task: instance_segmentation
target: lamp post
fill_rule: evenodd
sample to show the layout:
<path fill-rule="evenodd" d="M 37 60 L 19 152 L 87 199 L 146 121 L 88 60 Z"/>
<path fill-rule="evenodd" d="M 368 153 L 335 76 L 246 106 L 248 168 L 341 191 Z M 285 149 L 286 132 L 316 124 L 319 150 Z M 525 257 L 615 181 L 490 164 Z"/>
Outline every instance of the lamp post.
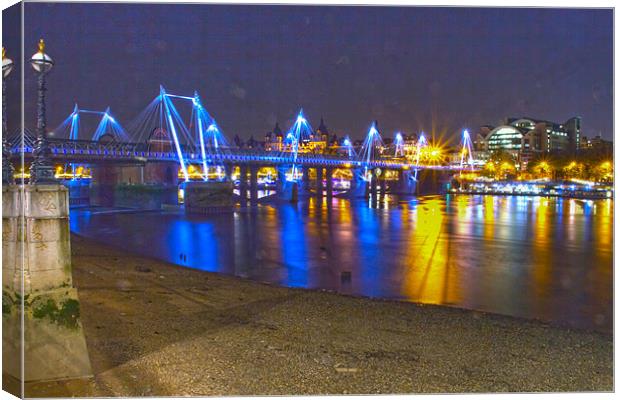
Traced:
<path fill-rule="evenodd" d="M 3 77 L 2 82 L 2 154 L 2 184 L 11 184 L 14 182 L 13 177 L 13 167 L 10 160 L 11 155 L 7 138 L 8 134 L 7 127 L 7 119 L 6 90 L 6 80 L 13 68 L 13 61 L 9 58 L 7 58 L 4 46 L 2 49 L 2 73 Z"/>
<path fill-rule="evenodd" d="M 37 135 L 34 152 L 34 158 L 30 170 L 30 184 L 52 184 L 57 183 L 50 157 L 50 151 L 47 140 L 45 106 L 45 80 L 46 74 L 50 71 L 54 64 L 53 60 L 44 51 L 46 46 L 42 38 L 38 45 L 38 52 L 32 56 L 30 62 L 38 77 L 37 121 Z"/>

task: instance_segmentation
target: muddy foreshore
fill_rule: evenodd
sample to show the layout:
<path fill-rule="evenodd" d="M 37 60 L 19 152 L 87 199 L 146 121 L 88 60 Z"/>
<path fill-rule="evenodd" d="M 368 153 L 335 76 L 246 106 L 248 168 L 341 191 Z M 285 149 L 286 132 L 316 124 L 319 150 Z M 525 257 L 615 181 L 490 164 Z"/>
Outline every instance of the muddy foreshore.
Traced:
<path fill-rule="evenodd" d="M 94 379 L 27 384 L 25 396 L 173 396 L 334 394 L 576 391 L 613 391 L 613 335 L 554 327 L 538 322 L 442 307 L 360 298 L 310 290 L 282 288 L 227 276 L 193 270 L 129 254 L 72 234 L 73 275 L 81 303 L 81 317 L 94 374 Z M 5 377 L 5 388 L 16 384 Z"/>

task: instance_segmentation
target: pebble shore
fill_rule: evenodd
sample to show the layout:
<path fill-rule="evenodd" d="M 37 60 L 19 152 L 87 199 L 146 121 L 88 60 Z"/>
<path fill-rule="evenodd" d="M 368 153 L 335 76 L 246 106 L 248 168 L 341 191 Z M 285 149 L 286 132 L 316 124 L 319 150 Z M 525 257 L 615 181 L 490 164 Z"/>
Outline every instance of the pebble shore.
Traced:
<path fill-rule="evenodd" d="M 520 319 L 450 308 L 362 298 L 317 291 L 284 288 L 180 267 L 163 262 L 132 255 L 72 234 L 73 275 L 81 303 L 81 317 L 94 373 L 94 379 L 30 384 L 26 386 L 26 397 L 80 396 L 189 396 L 333 394 L 613 391 L 613 338 L 611 334 L 578 331 Z"/>

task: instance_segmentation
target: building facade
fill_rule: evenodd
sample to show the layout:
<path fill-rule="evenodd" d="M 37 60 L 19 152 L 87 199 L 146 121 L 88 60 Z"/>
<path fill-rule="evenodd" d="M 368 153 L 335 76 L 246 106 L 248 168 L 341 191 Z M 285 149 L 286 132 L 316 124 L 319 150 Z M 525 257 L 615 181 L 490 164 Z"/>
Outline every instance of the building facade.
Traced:
<path fill-rule="evenodd" d="M 613 154 L 613 142 L 605 140 L 599 135 L 590 138 L 585 136 L 581 136 L 580 146 L 580 150 L 585 151 L 593 151 L 606 154 Z"/>
<path fill-rule="evenodd" d="M 581 117 L 574 117 L 561 124 L 545 120 L 523 117 L 521 118 L 508 118 L 503 125 L 495 127 L 485 126 L 481 127 L 474 142 L 475 150 L 491 152 L 503 151 L 511 153 L 523 168 L 536 154 L 545 153 L 556 153 L 565 152 L 574 153 L 578 151 L 581 143 Z"/>

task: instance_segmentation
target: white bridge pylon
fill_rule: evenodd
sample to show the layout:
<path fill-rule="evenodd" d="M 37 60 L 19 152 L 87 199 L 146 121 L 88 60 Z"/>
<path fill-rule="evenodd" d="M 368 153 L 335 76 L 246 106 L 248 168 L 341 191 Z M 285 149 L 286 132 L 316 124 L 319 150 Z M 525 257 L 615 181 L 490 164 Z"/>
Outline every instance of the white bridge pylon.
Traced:
<path fill-rule="evenodd" d="M 462 134 L 462 141 L 461 139 L 462 146 L 461 153 L 460 166 L 461 172 L 464 168 L 464 165 L 467 164 L 470 166 L 472 173 L 474 170 L 474 160 L 472 146 L 471 138 L 469 133 L 467 129 L 465 129 Z"/>
<path fill-rule="evenodd" d="M 428 147 L 428 142 L 425 137 L 424 132 L 421 132 L 417 141 L 414 154 L 414 160 L 415 158 L 414 164 L 416 168 L 414 170 L 414 179 L 417 183 L 418 179 L 418 174 L 421 156 L 421 154 L 424 148 Z"/>
<path fill-rule="evenodd" d="M 101 117 L 96 129 L 90 140 L 94 141 L 98 141 L 106 135 L 119 142 L 125 142 L 129 141 L 129 137 L 123 128 L 112 115 L 109 107 L 104 111 L 100 111 L 80 109 L 76 102 L 72 113 L 55 129 L 52 132 L 54 137 L 62 138 L 66 137 L 70 140 L 80 140 L 80 121 L 83 115 L 96 115 Z"/>
<path fill-rule="evenodd" d="M 138 141 L 148 142 L 153 132 L 157 129 L 166 133 L 172 143 L 181 167 L 183 177 L 186 182 L 190 180 L 184 150 L 192 154 L 200 154 L 204 180 L 208 180 L 209 165 L 215 166 L 217 170 L 221 171 L 222 155 L 228 152 L 228 143 L 216 122 L 203 105 L 197 91 L 195 91 L 193 96 L 186 96 L 169 93 L 160 84 L 160 92 L 130 125 L 129 130 Z M 176 99 L 184 101 L 185 107 L 189 104 L 191 108 L 191 113 L 187 125 L 173 102 Z"/>
<path fill-rule="evenodd" d="M 404 140 L 402 135 L 401 132 L 396 132 L 394 139 L 394 155 L 395 157 L 404 156 Z"/>
<path fill-rule="evenodd" d="M 301 108 L 293 124 L 289 129 L 283 141 L 283 146 L 279 157 L 290 161 L 292 165 L 290 179 L 295 181 L 298 174 L 298 156 L 300 144 L 306 141 L 310 140 L 310 136 L 313 132 L 310 124 L 304 115 L 303 110 Z"/>
<path fill-rule="evenodd" d="M 379 158 L 379 149 L 383 148 L 384 144 L 380 134 L 377 128 L 377 121 L 373 121 L 369 129 L 365 139 L 360 150 L 358 154 L 358 160 L 364 167 L 364 178 L 368 179 L 368 167 L 371 162 Z"/>

